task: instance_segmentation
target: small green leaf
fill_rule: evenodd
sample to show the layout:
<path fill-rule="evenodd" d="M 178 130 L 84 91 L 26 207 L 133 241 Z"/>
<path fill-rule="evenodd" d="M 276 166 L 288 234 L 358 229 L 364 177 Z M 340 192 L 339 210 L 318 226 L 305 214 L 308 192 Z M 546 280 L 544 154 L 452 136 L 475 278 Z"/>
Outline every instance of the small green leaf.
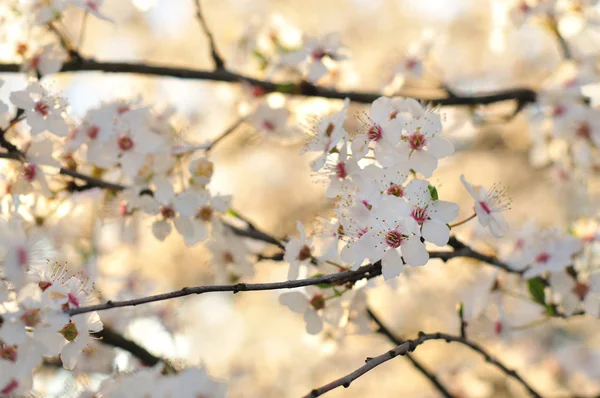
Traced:
<path fill-rule="evenodd" d="M 545 297 L 545 286 L 543 281 L 539 278 L 532 278 L 527 281 L 528 289 L 531 296 L 534 301 L 535 302 L 541 305 L 546 306 Z"/>
<path fill-rule="evenodd" d="M 343 292 L 341 292 L 334 287 L 333 290 L 336 297 L 339 297 L 343 295 Z"/>
<path fill-rule="evenodd" d="M 333 285 L 329 283 L 323 283 L 314 285 L 321 289 L 327 289 L 333 287 Z M 318 278 L 326 275 L 322 273 L 317 273 L 313 275 L 309 278 Z"/>
<path fill-rule="evenodd" d="M 457 305 L 457 311 L 460 318 L 461 319 L 465 318 L 464 317 L 464 306 L 463 302 L 459 302 Z"/>
<path fill-rule="evenodd" d="M 557 315 L 556 314 L 555 308 L 551 305 L 546 305 L 545 310 L 547 315 L 552 317 L 553 316 Z"/>
<path fill-rule="evenodd" d="M 226 214 L 234 217 L 239 218 L 239 214 L 232 209 L 228 209 L 226 213 Z"/>
<path fill-rule="evenodd" d="M 294 83 L 281 83 L 276 86 L 276 91 L 278 92 L 285 93 L 289 94 L 294 92 L 296 88 L 296 84 Z"/>
<path fill-rule="evenodd" d="M 436 187 L 430 185 L 429 184 L 428 189 L 430 193 L 431 199 L 434 200 L 434 201 L 439 199 L 438 193 Z"/>

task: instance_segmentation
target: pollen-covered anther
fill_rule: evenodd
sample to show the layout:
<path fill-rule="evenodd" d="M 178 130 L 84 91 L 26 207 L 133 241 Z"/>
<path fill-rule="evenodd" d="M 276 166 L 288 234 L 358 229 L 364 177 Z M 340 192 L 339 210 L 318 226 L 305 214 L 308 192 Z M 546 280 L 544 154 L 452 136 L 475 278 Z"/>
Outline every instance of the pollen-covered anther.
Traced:
<path fill-rule="evenodd" d="M 367 133 L 368 138 L 372 141 L 378 141 L 382 138 L 383 134 L 381 126 L 377 124 L 373 124 L 369 129 Z"/>
<path fill-rule="evenodd" d="M 400 232 L 393 230 L 395 231 L 389 231 L 385 236 L 385 241 L 387 245 L 393 248 L 399 248 L 404 238 Z"/>

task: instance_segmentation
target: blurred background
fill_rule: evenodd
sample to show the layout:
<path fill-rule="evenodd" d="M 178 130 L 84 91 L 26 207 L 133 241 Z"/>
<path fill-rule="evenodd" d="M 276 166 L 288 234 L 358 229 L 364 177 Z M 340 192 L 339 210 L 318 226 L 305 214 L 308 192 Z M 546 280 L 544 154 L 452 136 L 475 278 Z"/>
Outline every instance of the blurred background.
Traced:
<path fill-rule="evenodd" d="M 430 98 L 441 96 L 440 81 L 461 95 L 517 87 L 538 89 L 562 62 L 557 42 L 545 27 L 532 24 L 516 26 L 507 19 L 508 2 L 485 0 L 204 0 L 203 11 L 228 68 L 254 76 L 263 76 L 244 47 L 253 30 L 277 25 L 291 44 L 304 34 L 318 36 L 337 31 L 349 56 L 323 84 L 343 89 L 408 94 Z M 138 317 L 127 326 L 126 334 L 152 352 L 182 365 L 204 363 L 212 375 L 229 381 L 229 397 L 298 397 L 361 366 L 366 358 L 388 351 L 392 344 L 379 334 L 341 336 L 337 332 L 307 335 L 302 318 L 278 303 L 278 292 L 255 292 L 235 295 L 214 293 L 172 301 L 146 313 L 130 310 L 125 317 Z M 547 167 L 532 167 L 530 149 L 535 128 L 528 110 L 507 121 L 489 121 L 514 109 L 515 104 L 504 103 L 481 108 L 443 107 L 444 135 L 457 146 L 457 153 L 440 164 L 432 179 L 442 199 L 457 202 L 461 207 L 460 220 L 471 215 L 471 200 L 458 179 L 462 173 L 472 182 L 488 186 L 497 181 L 507 186 L 514 205 L 505 215 L 514 228 L 528 219 L 565 229 L 580 215 L 576 190 L 557 185 Z M 317 216 L 332 217 L 333 202 L 324 197 L 325 184 L 310 172 L 311 156 L 299 154 L 304 143 L 302 136 L 284 142 L 264 139 L 244 124 L 217 147 L 211 157 L 216 169 L 209 188 L 215 193 L 233 194 L 233 208 L 278 238 L 296 234 L 296 219 L 309 226 Z M 43 82 L 63 91 L 77 117 L 103 101 L 140 96 L 144 104 L 160 109 L 175 107 L 174 125 L 186 138 L 202 141 L 218 136 L 246 109 L 248 96 L 243 85 L 162 77 L 86 72 L 45 77 Z M 106 0 L 102 9 L 114 22 L 88 18 L 81 54 L 98 60 L 144 62 L 188 68 L 212 68 L 207 42 L 198 24 L 192 0 Z M 510 340 L 481 340 L 497 356 L 550 396 L 566 396 L 573 392 L 590 395 L 600 390 L 598 320 L 577 319 L 568 321 L 552 320 L 512 334 Z M 371 282 L 383 286 L 369 291 L 369 304 L 397 335 L 413 339 L 418 331 L 456 333 L 459 323 L 454 306 L 489 275 L 481 263 L 456 258 L 446 263 L 434 259 L 422 269 L 410 269 L 393 284 Z M 207 250 L 202 245 L 188 249 L 176 233 L 162 243 L 155 240 L 148 225 L 140 225 L 140 240 L 135 246 L 121 241 L 114 225 L 108 221 L 98 229 L 87 212 L 68 217 L 69 228 L 87 229 L 95 242 L 93 261 L 99 273 L 118 283 L 142 276 L 149 281 L 134 289 L 151 293 L 215 282 Z M 521 396 L 524 392 L 476 354 L 461 347 L 431 341 L 413 353 L 459 397 Z M 436 397 L 438 392 L 405 358 L 397 358 L 355 381 L 350 388 L 330 392 L 329 397 Z M 287 105 L 301 128 L 309 120 L 339 109 L 343 102 L 269 94 L 268 102 Z M 394 73 L 397 63 L 425 41 L 431 42 L 430 65 L 426 78 L 418 81 L 398 81 Z M 41 371 L 35 385 L 46 396 L 69 396 L 78 390 L 66 371 Z M 562 30 L 582 54 L 596 54 L 598 37 L 581 29 L 581 20 L 567 20 Z M 287 264 L 261 260 L 249 282 L 283 281 L 287 276 Z M 97 345 L 98 369 L 114 364 L 123 371 L 136 364 L 126 353 L 104 354 L 108 347 Z M 83 13 L 72 9 L 64 20 L 72 37 L 78 37 Z M 486 238 L 473 223 L 457 228 L 459 236 Z M 6 74 L 2 95 L 24 84 L 22 78 Z M 529 322 L 527 303 L 519 301 L 517 325 Z M 99 199 L 90 192 L 80 199 L 92 210 Z M 96 286 L 108 298 L 117 289 L 110 282 Z M 102 313 L 105 323 L 119 322 L 116 309 Z M 366 106 L 351 103 L 349 115 L 357 115 L 367 110 Z M 99 381 L 81 372 L 78 381 L 93 386 Z M 351 116 L 346 124 L 348 131 L 359 122 Z M 595 104 L 595 87 L 585 88 Z"/>

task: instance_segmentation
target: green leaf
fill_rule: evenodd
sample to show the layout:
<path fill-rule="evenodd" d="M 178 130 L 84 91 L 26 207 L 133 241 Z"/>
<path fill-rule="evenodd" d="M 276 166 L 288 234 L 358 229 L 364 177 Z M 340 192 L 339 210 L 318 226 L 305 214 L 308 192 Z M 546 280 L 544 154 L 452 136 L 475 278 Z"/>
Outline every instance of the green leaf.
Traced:
<path fill-rule="evenodd" d="M 545 310 L 547 315 L 551 317 L 556 315 L 556 313 L 555 308 L 551 305 L 546 305 Z"/>
<path fill-rule="evenodd" d="M 239 214 L 232 209 L 228 209 L 226 213 L 226 214 L 234 217 L 239 218 Z"/>
<path fill-rule="evenodd" d="M 277 92 L 286 93 L 288 93 L 289 94 L 294 92 L 296 88 L 296 84 L 294 83 L 280 83 L 282 84 L 277 84 L 276 89 Z"/>
<path fill-rule="evenodd" d="M 532 278 L 527 281 L 528 289 L 531 296 L 533 300 L 537 303 L 541 305 L 546 306 L 545 297 L 545 285 L 543 281 L 539 278 Z"/>
<path fill-rule="evenodd" d="M 436 187 L 430 185 L 429 184 L 428 189 L 430 193 L 431 199 L 434 200 L 434 201 L 439 199 L 438 193 Z"/>
<path fill-rule="evenodd" d="M 314 285 L 321 289 L 325 289 L 332 288 L 333 286 L 332 284 L 328 283 L 323 283 Z M 316 278 L 321 277 L 326 275 L 322 273 L 317 273 L 315 274 L 310 276 L 310 278 Z"/>

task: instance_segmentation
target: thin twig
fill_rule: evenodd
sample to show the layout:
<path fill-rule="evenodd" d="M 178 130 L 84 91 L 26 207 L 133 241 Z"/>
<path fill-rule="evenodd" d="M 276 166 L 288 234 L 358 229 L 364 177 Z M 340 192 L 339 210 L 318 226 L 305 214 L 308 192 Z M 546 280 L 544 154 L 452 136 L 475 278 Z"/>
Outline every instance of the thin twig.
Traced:
<path fill-rule="evenodd" d="M 342 99 L 349 98 L 352 102 L 363 103 L 370 103 L 382 95 L 376 92 L 339 91 L 306 83 L 281 82 L 277 83 L 253 78 L 226 70 L 202 70 L 154 65 L 138 63 L 116 62 L 99 62 L 93 59 L 80 57 L 64 64 L 61 72 L 98 71 L 113 73 L 133 73 L 145 75 L 168 76 L 177 78 L 228 82 L 233 83 L 240 83 L 244 82 L 263 89 L 266 93 L 275 92 L 280 92 L 285 94 L 334 99 Z M 453 105 L 460 106 L 486 105 L 499 102 L 513 100 L 523 105 L 535 102 L 537 95 L 534 90 L 523 88 L 514 88 L 487 93 L 470 95 L 456 95 L 439 98 L 416 97 L 406 96 L 428 102 L 432 105 Z M 0 73 L 13 72 L 20 72 L 20 64 L 0 64 Z"/>
<path fill-rule="evenodd" d="M 412 365 L 424 375 L 444 397 L 448 397 L 452 398 L 453 396 L 434 374 L 428 370 L 417 360 L 410 354 L 408 353 L 405 355 Z M 392 343 L 397 346 L 403 343 L 403 341 L 392 333 L 375 314 L 370 308 L 367 308 L 367 314 L 376 324 L 379 328 L 375 331 L 381 334 L 387 338 Z"/>
<path fill-rule="evenodd" d="M 472 215 L 465 219 L 455 223 L 447 225 L 451 228 L 451 229 L 466 223 L 467 222 L 476 217 L 476 213 L 473 213 Z"/>
<path fill-rule="evenodd" d="M 216 138 L 205 148 L 206 152 L 208 152 L 214 148 L 217 144 L 236 130 L 246 119 L 246 117 L 240 117 L 228 128 L 220 135 Z"/>
<path fill-rule="evenodd" d="M 217 70 L 225 69 L 225 64 L 223 59 L 220 55 L 217 49 L 214 38 L 204 18 L 201 7 L 200 0 L 194 0 L 196 8 L 196 15 L 204 32 L 208 39 L 212 58 L 216 69 Z"/>
<path fill-rule="evenodd" d="M 438 333 L 428 334 L 420 333 L 418 339 L 406 341 L 386 353 L 373 358 L 367 358 L 366 364 L 347 375 L 312 391 L 304 397 L 307 398 L 314 398 L 322 395 L 332 390 L 342 386 L 348 388 L 352 382 L 371 370 L 384 363 L 398 356 L 402 356 L 413 351 L 420 345 L 427 341 L 438 340 L 444 340 L 449 343 L 454 342 L 461 344 L 482 355 L 487 362 L 493 365 L 507 375 L 517 381 L 534 397 L 541 398 L 541 395 L 530 385 L 514 370 L 510 369 L 489 354 L 480 346 L 459 336 L 456 336 L 443 333 Z"/>

